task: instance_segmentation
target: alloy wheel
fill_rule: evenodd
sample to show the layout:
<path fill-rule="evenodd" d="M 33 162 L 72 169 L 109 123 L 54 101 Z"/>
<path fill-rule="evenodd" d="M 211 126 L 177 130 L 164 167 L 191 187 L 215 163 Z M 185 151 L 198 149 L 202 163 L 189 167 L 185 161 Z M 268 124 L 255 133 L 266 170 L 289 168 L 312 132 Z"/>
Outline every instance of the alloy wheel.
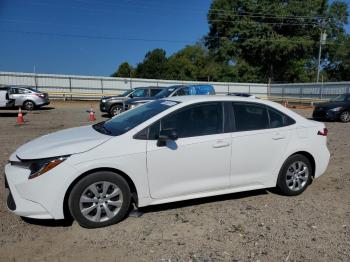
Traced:
<path fill-rule="evenodd" d="M 309 177 L 309 171 L 308 167 L 304 162 L 300 161 L 296 161 L 289 166 L 287 170 L 286 179 L 286 183 L 289 189 L 293 191 L 299 191 L 305 187 L 307 185 Z"/>
<path fill-rule="evenodd" d="M 79 203 L 80 209 L 81 214 L 87 219 L 94 222 L 104 222 L 113 219 L 117 215 L 121 208 L 123 203 L 123 196 L 122 192 L 119 187 L 115 184 L 110 182 L 105 181 L 101 181 L 92 184 L 85 189 L 81 195 Z"/>
<path fill-rule="evenodd" d="M 348 111 L 344 111 L 340 116 L 340 120 L 343 122 L 349 122 L 350 120 L 350 112 Z"/>
<path fill-rule="evenodd" d="M 26 110 L 30 111 L 34 109 L 34 103 L 30 101 L 26 101 L 28 102 L 25 102 L 24 107 Z"/>

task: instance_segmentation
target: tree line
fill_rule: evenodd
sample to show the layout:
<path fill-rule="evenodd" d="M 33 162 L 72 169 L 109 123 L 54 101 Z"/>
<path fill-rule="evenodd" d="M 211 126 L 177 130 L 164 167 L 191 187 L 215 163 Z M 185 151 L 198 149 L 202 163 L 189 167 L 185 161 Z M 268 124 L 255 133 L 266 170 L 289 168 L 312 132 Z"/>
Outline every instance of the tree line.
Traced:
<path fill-rule="evenodd" d="M 320 57 L 321 81 L 350 81 L 350 37 L 345 30 L 345 26 L 348 22 L 347 4 L 342 1 L 317 0 L 309 1 L 292 0 L 288 1 L 282 0 L 273 1 L 269 0 L 213 0 L 207 15 L 209 30 L 208 34 L 199 42 L 185 47 L 168 57 L 164 49 L 158 48 L 147 52 L 142 62 L 138 63 L 135 68 L 127 62 L 122 63 L 111 76 L 179 80 L 250 82 L 315 82 Z"/>

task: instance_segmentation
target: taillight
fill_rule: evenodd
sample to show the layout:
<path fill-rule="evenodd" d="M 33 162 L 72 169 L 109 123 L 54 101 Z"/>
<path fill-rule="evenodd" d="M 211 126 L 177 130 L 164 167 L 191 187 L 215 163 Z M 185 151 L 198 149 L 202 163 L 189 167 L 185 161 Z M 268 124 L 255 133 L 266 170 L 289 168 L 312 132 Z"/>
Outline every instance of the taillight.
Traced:
<path fill-rule="evenodd" d="M 321 131 L 318 131 L 317 135 L 326 136 L 328 135 L 328 130 L 329 129 L 325 128 Z"/>

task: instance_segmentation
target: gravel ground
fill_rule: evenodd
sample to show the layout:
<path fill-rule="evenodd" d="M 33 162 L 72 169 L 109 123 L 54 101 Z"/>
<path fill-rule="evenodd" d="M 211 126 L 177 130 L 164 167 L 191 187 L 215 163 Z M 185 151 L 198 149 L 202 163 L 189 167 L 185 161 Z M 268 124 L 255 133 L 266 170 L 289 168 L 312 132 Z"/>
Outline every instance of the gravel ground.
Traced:
<path fill-rule="evenodd" d="M 326 123 L 329 130 L 328 142 L 331 153 L 331 160 L 326 174 L 316 180 L 302 195 L 295 197 L 284 197 L 269 191 L 261 190 L 144 208 L 144 215 L 139 218 L 128 218 L 118 224 L 106 228 L 89 230 L 80 227 L 76 222 L 24 220 L 10 213 L 5 206 L 5 191 L 3 186 L 0 187 L 0 232 L 0 261 L 161 261 L 350 261 L 350 146 L 349 142 L 350 124 L 334 123 Z M 27 113 L 24 117 L 27 122 L 20 126 L 16 125 L 16 113 L 0 110 L 0 172 L 4 172 L 3 168 L 10 154 L 20 145 L 36 137 L 61 129 L 88 124 L 88 115 L 85 111 L 89 108 L 90 104 L 85 102 L 54 102 L 51 108 Z M 312 110 L 298 110 L 301 115 L 310 116 Z M 96 117 L 99 121 L 105 118 L 97 111 Z M 0 175 L 0 183 L 3 184 L 4 177 Z M 98 110 L 95 102 L 93 107 Z"/>

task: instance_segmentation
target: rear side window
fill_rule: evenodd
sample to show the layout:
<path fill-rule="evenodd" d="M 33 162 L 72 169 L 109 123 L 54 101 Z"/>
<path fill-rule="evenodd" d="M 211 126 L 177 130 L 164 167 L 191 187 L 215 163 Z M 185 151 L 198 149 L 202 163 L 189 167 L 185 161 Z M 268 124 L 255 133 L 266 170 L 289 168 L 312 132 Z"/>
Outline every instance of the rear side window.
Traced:
<path fill-rule="evenodd" d="M 270 120 L 270 128 L 274 128 L 283 127 L 284 125 L 284 115 L 274 110 L 270 109 L 268 109 L 269 116 Z"/>
<path fill-rule="evenodd" d="M 291 125 L 295 123 L 295 122 L 293 119 L 286 115 L 281 112 L 278 111 L 271 108 L 268 108 L 269 117 L 270 121 L 270 128 L 277 128 Z"/>
<path fill-rule="evenodd" d="M 150 96 L 152 96 L 152 97 L 159 93 L 162 89 L 150 89 Z"/>
<path fill-rule="evenodd" d="M 269 119 L 266 107 L 262 105 L 246 103 L 233 103 L 235 122 L 237 131 L 245 131 L 265 129 L 269 129 Z"/>
<path fill-rule="evenodd" d="M 190 92 L 189 87 L 186 87 L 182 88 L 177 91 L 176 92 L 174 95 L 175 96 L 181 96 L 190 95 Z"/>

